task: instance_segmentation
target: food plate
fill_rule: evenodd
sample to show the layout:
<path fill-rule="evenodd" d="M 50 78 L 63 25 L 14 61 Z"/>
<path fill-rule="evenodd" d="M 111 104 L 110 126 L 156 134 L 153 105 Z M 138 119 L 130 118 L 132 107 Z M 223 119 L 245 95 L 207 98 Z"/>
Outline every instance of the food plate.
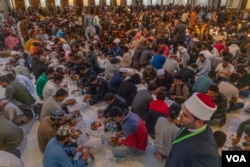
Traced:
<path fill-rule="evenodd" d="M 107 143 L 111 146 L 114 147 L 119 146 L 118 140 L 120 139 L 116 137 L 110 137 L 106 139 Z"/>
<path fill-rule="evenodd" d="M 74 81 L 78 80 L 79 76 L 78 78 L 78 75 L 71 75 L 70 78 L 73 82 Z"/>
<path fill-rule="evenodd" d="M 103 126 L 102 122 L 98 121 L 95 121 L 93 122 L 88 126 L 86 132 L 87 130 L 87 133 L 94 136 L 99 137 L 103 134 L 104 124 Z"/>
<path fill-rule="evenodd" d="M 102 123 L 98 121 L 95 121 L 91 123 L 91 129 L 94 130 L 98 130 L 102 125 Z"/>
<path fill-rule="evenodd" d="M 68 105 L 72 105 L 76 104 L 76 100 L 74 99 L 71 99 L 67 100 L 67 102 Z"/>

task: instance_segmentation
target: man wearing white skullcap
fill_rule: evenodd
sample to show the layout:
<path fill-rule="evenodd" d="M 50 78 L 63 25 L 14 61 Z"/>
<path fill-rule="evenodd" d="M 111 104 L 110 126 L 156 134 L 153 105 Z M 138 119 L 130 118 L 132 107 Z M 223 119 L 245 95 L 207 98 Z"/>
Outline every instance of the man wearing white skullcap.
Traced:
<path fill-rule="evenodd" d="M 217 107 L 215 103 L 212 101 L 211 97 L 205 94 L 195 93 L 189 98 L 185 101 L 182 107 L 182 111 L 180 115 L 180 122 L 183 127 L 179 131 L 175 139 L 172 143 L 172 148 L 166 162 L 165 167 L 189 167 L 193 166 L 204 167 L 219 167 L 219 157 L 215 140 L 212 131 L 207 122 L 215 111 Z"/>

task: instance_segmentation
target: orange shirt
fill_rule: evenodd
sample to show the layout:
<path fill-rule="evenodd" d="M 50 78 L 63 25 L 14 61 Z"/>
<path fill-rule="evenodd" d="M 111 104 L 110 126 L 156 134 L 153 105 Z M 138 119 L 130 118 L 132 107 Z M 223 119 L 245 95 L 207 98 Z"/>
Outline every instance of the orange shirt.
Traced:
<path fill-rule="evenodd" d="M 195 22 L 196 21 L 197 13 L 193 11 L 192 11 L 190 15 L 190 22 Z"/>

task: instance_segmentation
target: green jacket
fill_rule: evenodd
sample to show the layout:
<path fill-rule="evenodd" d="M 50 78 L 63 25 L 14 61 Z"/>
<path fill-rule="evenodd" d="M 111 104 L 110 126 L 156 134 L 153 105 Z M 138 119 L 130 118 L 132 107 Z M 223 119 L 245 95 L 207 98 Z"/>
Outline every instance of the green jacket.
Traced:
<path fill-rule="evenodd" d="M 41 74 L 37 81 L 36 86 L 36 91 L 38 96 L 41 97 L 43 96 L 43 89 L 48 80 L 49 80 L 45 73 Z"/>

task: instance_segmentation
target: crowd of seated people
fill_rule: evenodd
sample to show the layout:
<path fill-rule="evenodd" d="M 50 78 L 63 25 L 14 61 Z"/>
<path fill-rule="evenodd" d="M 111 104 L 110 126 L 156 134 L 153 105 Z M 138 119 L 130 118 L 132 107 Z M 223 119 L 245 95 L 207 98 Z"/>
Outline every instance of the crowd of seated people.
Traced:
<path fill-rule="evenodd" d="M 176 136 L 179 127 L 188 125 L 176 122 L 182 106 L 197 95 L 200 99 L 204 94 L 217 106 L 212 115 L 205 118 L 199 115 L 195 119 L 207 121 L 206 125 L 223 127 L 227 120 L 227 113 L 243 108 L 244 104 L 237 100 L 250 97 L 250 28 L 249 24 L 250 20 L 245 10 L 235 13 L 222 7 L 217 10 L 210 10 L 206 7 L 194 7 L 169 4 L 165 6 L 124 6 L 72 8 L 48 8 L 40 9 L 30 8 L 13 10 L 1 23 L 0 34 L 1 50 L 5 49 L 9 51 L 8 60 L 0 77 L 0 84 L 4 89 L 5 96 L 0 101 L 0 119 L 6 126 L 0 126 L 0 140 L 6 136 L 10 142 L 0 142 L 0 149 L 20 157 L 20 152 L 18 148 L 24 135 L 20 127 L 38 116 L 40 120 L 37 136 L 40 150 L 44 155 L 43 165 L 48 166 L 55 166 L 59 164 L 73 166 L 85 166 L 87 158 L 92 154 L 88 151 L 84 152 L 82 157 L 73 160 L 71 155 L 81 152 L 76 143 L 66 149 L 62 149 L 79 129 L 75 128 L 79 121 L 74 122 L 74 118 L 79 116 L 80 110 L 69 111 L 67 106 L 75 104 L 73 99 L 64 100 L 67 96 L 78 91 L 85 95 L 81 102 L 95 105 L 102 102 L 106 102 L 106 108 L 98 114 L 98 118 L 104 118 L 104 122 L 115 121 L 117 125 L 117 136 L 124 136 L 117 141 L 118 146 L 112 149 L 113 155 L 118 158 L 125 157 L 132 154 L 144 152 L 147 148 L 148 136 L 155 140 L 157 151 L 153 154 L 159 161 L 168 157 L 172 146 L 171 142 Z M 69 79 L 75 83 L 77 89 L 69 93 Z M 38 101 L 43 103 L 40 111 L 34 112 Z M 53 154 L 57 151 L 62 151 L 61 155 Z M 170 130 L 173 136 L 167 136 Z M 14 129 L 8 133 L 7 128 Z M 170 99 L 174 104 L 167 103 Z"/>

